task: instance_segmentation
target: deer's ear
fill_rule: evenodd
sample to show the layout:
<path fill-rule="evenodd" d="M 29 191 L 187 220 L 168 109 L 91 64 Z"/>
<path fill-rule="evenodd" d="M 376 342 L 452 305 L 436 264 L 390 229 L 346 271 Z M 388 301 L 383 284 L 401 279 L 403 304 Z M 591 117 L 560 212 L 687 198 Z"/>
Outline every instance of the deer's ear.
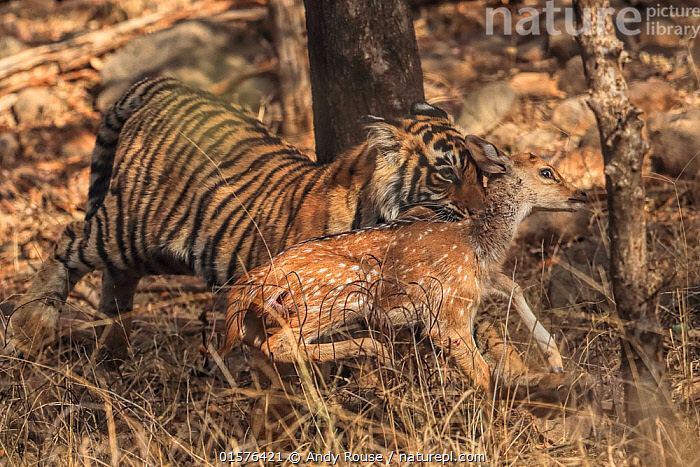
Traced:
<path fill-rule="evenodd" d="M 435 106 L 431 105 L 426 102 L 416 102 L 412 104 L 410 114 L 415 116 L 420 115 L 432 117 L 437 118 L 449 119 L 447 112 Z"/>
<path fill-rule="evenodd" d="M 491 143 L 473 135 L 467 135 L 465 138 L 467 145 L 478 167 L 484 172 L 492 174 L 505 173 L 513 164 L 512 160 Z"/>

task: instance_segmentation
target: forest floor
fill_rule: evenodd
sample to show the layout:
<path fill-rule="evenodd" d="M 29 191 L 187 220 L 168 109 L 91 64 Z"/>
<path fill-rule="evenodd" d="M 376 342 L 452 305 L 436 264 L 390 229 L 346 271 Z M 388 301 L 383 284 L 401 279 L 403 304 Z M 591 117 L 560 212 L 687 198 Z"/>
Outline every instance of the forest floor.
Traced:
<path fill-rule="evenodd" d="M 392 368 L 363 360 L 299 371 L 276 367 L 238 347 L 224 362 L 226 369 L 204 374 L 200 351 L 204 313 L 208 329 L 221 331 L 225 299 L 196 278 L 164 277 L 144 278 L 137 291 L 129 360 L 116 369 L 106 368 L 98 357 L 99 337 L 105 323 L 97 311 L 100 292 L 100 273 L 90 274 L 77 285 L 60 320 L 62 339 L 36 361 L 0 355 L 0 465 L 219 465 L 222 451 L 279 452 L 285 463 L 291 452 L 308 453 L 361 454 L 484 454 L 488 464 L 569 465 L 631 465 L 622 410 L 618 333 L 608 267 L 607 208 L 600 150 L 595 123 L 584 103 L 587 88 L 572 37 L 484 35 L 485 2 L 452 2 L 415 11 L 415 25 L 423 63 L 427 100 L 445 107 L 466 130 L 483 136 L 509 151 L 530 151 L 547 157 L 571 181 L 594 194 L 588 210 L 578 214 L 534 215 L 526 223 L 508 261 L 534 310 L 557 339 L 570 375 L 589 375 L 586 393 L 564 387 L 556 400 L 544 398 L 492 400 L 476 390 L 428 344 L 408 332 L 397 335 Z M 270 33 L 263 1 L 178 0 L 80 1 L 33 0 L 0 4 L 0 307 L 4 321 L 66 224 L 83 218 L 89 179 L 89 158 L 103 109 L 128 81 L 137 79 L 148 62 L 149 44 L 175 24 L 181 41 L 205 33 L 192 62 L 173 56 L 158 69 L 251 105 L 271 128 L 279 129 L 281 118 Z M 626 71 L 632 100 L 643 109 L 652 148 L 645 170 L 650 267 L 660 286 L 657 332 L 663 333 L 673 401 L 687 439 L 673 447 L 660 435 L 649 443 L 682 458 L 700 433 L 700 162 L 700 79 L 695 64 L 700 56 L 692 41 L 671 35 L 625 38 L 631 59 Z M 488 303 L 481 315 L 506 331 L 531 368 L 545 368 L 544 361 L 505 303 Z M 91 48 L 79 39 L 102 30 L 109 33 L 110 46 Z M 312 130 L 288 138 L 307 151 L 313 148 Z M 42 47 L 51 44 L 75 45 L 56 55 L 47 55 Z M 222 78 L 220 68 L 231 66 L 236 78 Z M 211 68 L 207 61 L 224 54 L 226 62 Z M 234 38 L 220 41 L 223 24 Z M 179 41 L 174 47 L 187 55 L 189 45 Z M 142 39 L 134 53 L 127 44 Z M 21 64 L 12 74 L 2 67 Z M 141 27 L 132 21 L 150 17 Z"/>

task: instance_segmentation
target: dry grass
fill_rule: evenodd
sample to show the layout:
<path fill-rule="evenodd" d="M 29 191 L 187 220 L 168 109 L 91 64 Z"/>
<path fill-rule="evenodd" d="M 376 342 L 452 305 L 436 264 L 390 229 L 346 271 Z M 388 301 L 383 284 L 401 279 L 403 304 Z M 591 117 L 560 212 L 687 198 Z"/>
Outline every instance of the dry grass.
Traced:
<path fill-rule="evenodd" d="M 587 372 L 595 385 L 585 396 L 562 389 L 564 405 L 541 396 L 532 400 L 492 399 L 472 389 L 461 374 L 426 342 L 416 342 L 413 332 L 400 332 L 394 345 L 395 364 L 389 368 L 370 361 L 347 362 L 322 367 L 276 368 L 257 356 L 238 348 L 211 375 L 202 372 L 200 313 L 220 319 L 214 325 L 220 329 L 223 303 L 197 281 L 171 278 L 144 279 L 137 295 L 129 360 L 115 369 L 100 361 L 98 338 L 106 321 L 96 312 L 100 276 L 93 274 L 83 281 L 68 301 L 68 311 L 62 314 L 63 339 L 37 360 L 0 356 L 0 464 L 14 465 L 219 465 L 220 452 L 279 452 L 284 464 L 291 452 L 342 454 L 346 452 L 391 455 L 422 453 L 484 454 L 489 464 L 569 465 L 628 464 L 628 428 L 624 426 L 620 394 L 618 342 L 609 285 L 598 255 L 590 254 L 589 269 L 568 265 L 577 248 L 589 253 L 593 244 L 605 251 L 605 213 L 595 207 L 590 235 L 576 243 L 541 246 L 523 244 L 513 252 L 516 276 L 548 328 L 558 335 L 569 373 Z M 661 331 L 668 336 L 666 354 L 676 404 L 686 433 L 700 433 L 700 338 L 698 334 L 698 290 L 689 286 L 700 283 L 700 245 L 697 238 L 700 216 L 682 197 L 674 202 L 673 190 L 652 188 L 649 241 L 656 272 L 669 278 L 661 298 Z M 23 291 L 35 261 L 24 262 L 30 251 L 42 257 L 54 236 L 46 233 L 47 240 L 33 236 L 23 245 L 14 241 L 16 256 L 2 255 L 2 303 Z M 505 327 L 532 367 L 544 368 L 544 362 L 515 317 L 505 320 L 506 304 L 494 303 L 481 315 Z M 555 308 L 550 304 L 552 284 L 560 282 L 579 289 L 577 305 Z M 26 217 L 18 216 L 20 230 L 33 223 L 54 225 L 69 215 L 43 208 Z M 648 441 L 670 449 L 663 438 Z M 15 207 L 32 200 L 18 198 Z M 682 455 L 687 446 L 672 447 Z"/>
<path fill-rule="evenodd" d="M 61 320 L 63 338 L 34 361 L 0 355 L 0 466 L 65 465 L 69 466 L 220 465 L 220 452 L 277 452 L 285 465 L 291 452 L 342 454 L 380 454 L 400 462 L 399 454 L 484 454 L 489 465 L 630 465 L 629 428 L 624 425 L 619 377 L 619 346 L 607 262 L 606 215 L 603 203 L 595 203 L 589 230 L 580 241 L 520 243 L 511 256 L 516 276 L 533 308 L 559 340 L 568 373 L 586 372 L 595 385 L 583 396 L 562 387 L 563 405 L 541 396 L 528 400 L 494 399 L 473 390 L 460 373 L 425 341 L 416 342 L 413 332 L 400 332 L 394 345 L 395 366 L 388 368 L 371 361 L 346 362 L 315 368 L 272 368 L 267 361 L 239 348 L 209 375 L 202 370 L 200 314 L 219 319 L 209 324 L 221 329 L 223 302 L 198 281 L 170 278 L 144 279 L 137 294 L 129 359 L 116 369 L 100 361 L 98 341 L 106 318 L 98 315 L 99 275 L 93 273 L 81 281 L 69 299 Z M 81 217 L 89 180 L 88 155 L 57 158 L 62 143 L 97 126 L 96 113 L 73 110 L 71 124 L 18 130 L 24 150 L 22 164 L 0 169 L 0 307 L 7 312 L 12 301 L 25 290 L 40 261 L 48 255 L 63 226 Z M 700 433 L 700 222 L 698 193 L 672 180 L 649 179 L 649 261 L 663 286 L 660 302 L 658 331 L 666 336 L 665 354 L 673 397 L 687 439 L 682 447 L 667 444 L 662 430 L 649 444 L 691 464 L 688 452 Z M 475 69 L 474 76 L 446 81 L 438 71 L 426 73 L 428 97 L 456 113 L 463 95 L 475 82 L 506 79 L 516 62 L 501 50 L 463 49 L 460 57 Z M 504 329 L 533 368 L 545 368 L 544 362 L 516 317 L 508 316 L 505 303 L 491 303 L 480 315 Z M 469 21 L 463 26 L 453 8 L 468 16 L 483 11 L 466 5 L 445 6 L 446 32 L 418 24 L 418 40 L 426 49 L 442 35 L 451 39 L 475 30 Z M 86 26 L 82 17 L 74 15 L 52 21 L 24 19 L 18 25 L 35 32 L 37 43 L 50 42 L 55 36 Z M 525 131 L 544 126 L 556 100 L 529 99 L 510 120 Z M 55 88 L 91 103 L 92 84 L 60 79 Z M 569 156 L 569 139 L 560 137 L 552 149 L 555 156 Z M 131 0 L 123 7 L 128 16 L 141 14 L 143 1 Z M 557 68 L 551 60 L 544 60 L 545 69 Z M 8 111 L 0 115 L 0 125 L 6 124 Z"/>

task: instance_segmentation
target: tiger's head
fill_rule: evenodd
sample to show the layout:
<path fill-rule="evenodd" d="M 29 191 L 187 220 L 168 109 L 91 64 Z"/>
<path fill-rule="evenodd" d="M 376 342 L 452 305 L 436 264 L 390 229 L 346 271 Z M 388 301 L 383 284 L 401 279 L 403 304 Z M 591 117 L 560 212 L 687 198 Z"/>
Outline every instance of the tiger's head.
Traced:
<path fill-rule="evenodd" d="M 498 161 L 504 156 L 494 145 L 473 135 L 464 136 L 457 129 L 452 118 L 443 110 L 423 102 L 412 105 L 410 118 L 393 120 L 370 116 L 364 118 L 368 132 L 367 143 L 369 148 L 377 152 L 375 169 L 372 182 L 375 208 L 385 220 L 394 219 L 404 212 L 416 206 L 428 207 L 445 220 L 460 219 L 481 209 L 485 199 L 482 172 L 497 173 L 502 171 Z"/>

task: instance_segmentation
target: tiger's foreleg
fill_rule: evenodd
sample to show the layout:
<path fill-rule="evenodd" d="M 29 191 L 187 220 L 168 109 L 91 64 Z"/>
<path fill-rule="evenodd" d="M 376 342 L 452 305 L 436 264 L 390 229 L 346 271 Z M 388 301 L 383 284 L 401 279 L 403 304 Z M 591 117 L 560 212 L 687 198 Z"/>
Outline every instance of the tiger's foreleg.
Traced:
<path fill-rule="evenodd" d="M 496 384 L 503 386 L 509 386 L 515 384 L 522 377 L 530 373 L 530 370 L 522 360 L 520 356 L 509 340 L 507 341 L 503 335 L 496 330 L 493 324 L 490 320 L 486 319 L 478 323 L 475 328 L 475 338 L 479 349 L 490 369 Z"/>
<path fill-rule="evenodd" d="M 490 368 L 496 391 L 501 397 L 514 397 L 519 400 L 536 393 L 549 394 L 557 393 L 563 387 L 570 386 L 570 383 L 576 379 L 564 373 L 544 373 L 540 371 L 530 369 L 523 361 L 515 348 L 494 326 L 490 320 L 484 320 L 476 326 L 475 333 L 477 345 Z"/>
<path fill-rule="evenodd" d="M 80 278 L 100 266 L 99 256 L 89 243 L 90 223 L 85 221 L 76 221 L 66 227 L 50 257 L 45 261 L 33 280 L 28 290 L 9 319 L 6 338 L 6 346 L 8 351 L 22 351 L 34 354 L 55 340 L 59 313 L 68 295 Z"/>

